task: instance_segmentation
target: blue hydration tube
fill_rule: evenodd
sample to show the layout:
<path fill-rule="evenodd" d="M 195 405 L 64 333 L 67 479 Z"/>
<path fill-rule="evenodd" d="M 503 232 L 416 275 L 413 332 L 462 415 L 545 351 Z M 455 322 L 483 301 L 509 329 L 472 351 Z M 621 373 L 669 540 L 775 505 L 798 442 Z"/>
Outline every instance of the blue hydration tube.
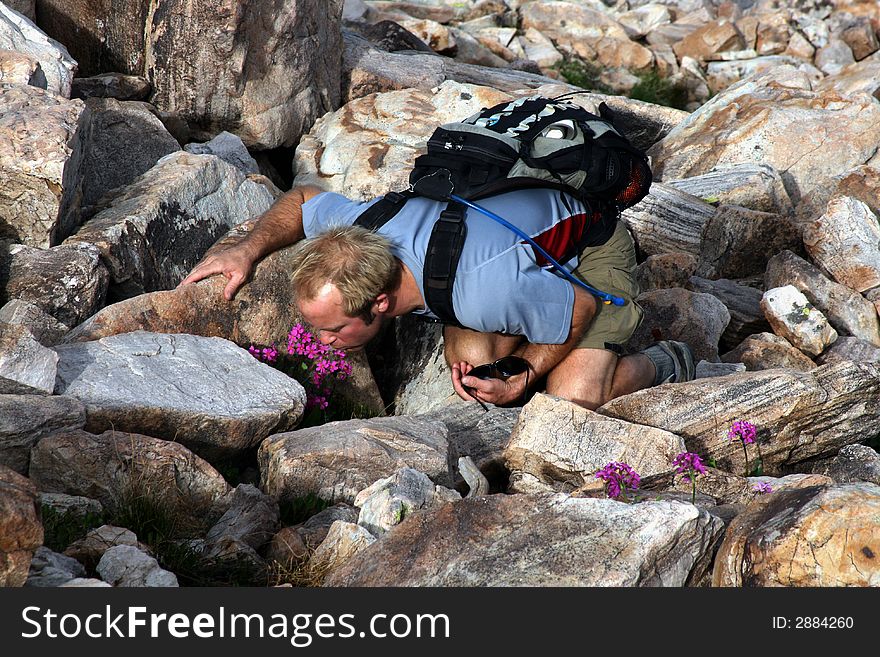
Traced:
<path fill-rule="evenodd" d="M 530 244 L 558 271 L 569 281 L 583 288 L 600 299 L 606 304 L 613 304 L 617 306 L 623 306 L 627 302 L 624 298 L 607 293 L 597 289 L 574 277 L 531 238 L 521 230 L 498 215 L 479 205 L 454 194 L 450 194 L 449 198 L 477 211 L 501 224 L 515 233 Z"/>

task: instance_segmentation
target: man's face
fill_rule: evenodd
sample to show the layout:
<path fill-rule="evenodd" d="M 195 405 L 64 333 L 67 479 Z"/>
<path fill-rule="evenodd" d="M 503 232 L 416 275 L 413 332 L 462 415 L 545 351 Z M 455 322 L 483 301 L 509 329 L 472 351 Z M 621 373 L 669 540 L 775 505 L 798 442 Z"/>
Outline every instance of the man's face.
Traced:
<path fill-rule="evenodd" d="M 321 343 L 339 349 L 350 351 L 360 350 L 380 331 L 382 323 L 382 303 L 374 304 L 373 310 L 376 318 L 368 325 L 362 317 L 353 317 L 346 315 L 343 309 L 341 292 L 333 285 L 327 282 L 313 299 L 298 300 L 298 307 L 303 317 L 314 329 Z"/>

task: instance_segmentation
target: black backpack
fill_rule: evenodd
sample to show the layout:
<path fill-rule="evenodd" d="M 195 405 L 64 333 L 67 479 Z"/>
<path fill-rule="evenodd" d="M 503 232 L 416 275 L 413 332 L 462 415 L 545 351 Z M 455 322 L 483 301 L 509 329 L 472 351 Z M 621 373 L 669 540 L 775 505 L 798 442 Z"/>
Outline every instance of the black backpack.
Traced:
<path fill-rule="evenodd" d="M 417 196 L 450 202 L 435 223 L 430 239 L 424 267 L 424 283 L 427 305 L 444 323 L 457 324 L 452 305 L 452 291 L 456 269 L 466 236 L 465 205 L 450 199 L 452 195 L 471 201 L 514 190 L 528 188 L 547 188 L 561 190 L 583 201 L 593 213 L 593 221 L 585 226 L 584 234 L 575 236 L 570 245 L 568 256 L 574 255 L 589 238 L 589 228 L 604 220 L 611 227 L 621 211 L 637 203 L 648 193 L 652 178 L 646 155 L 629 142 L 613 125 L 610 110 L 602 103 L 597 116 L 561 97 L 553 99 L 533 96 L 498 104 L 459 122 L 439 126 L 428 140 L 426 153 L 416 158 L 409 180 L 412 188 L 403 192 L 391 192 L 360 215 L 354 224 L 376 230 L 396 215 L 408 199 Z"/>

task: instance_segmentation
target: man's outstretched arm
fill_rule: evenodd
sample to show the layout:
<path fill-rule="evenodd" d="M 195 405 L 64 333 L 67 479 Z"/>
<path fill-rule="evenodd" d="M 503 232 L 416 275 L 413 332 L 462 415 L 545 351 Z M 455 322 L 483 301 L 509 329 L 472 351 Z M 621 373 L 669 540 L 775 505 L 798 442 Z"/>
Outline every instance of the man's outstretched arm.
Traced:
<path fill-rule="evenodd" d="M 529 363 L 528 383 L 533 383 L 547 374 L 569 354 L 577 345 L 596 313 L 596 301 L 594 297 L 577 286 L 573 286 L 574 300 L 571 325 L 568 338 L 563 344 L 526 344 L 515 352 Z M 464 399 L 471 399 L 462 386 L 474 388 L 479 399 L 495 404 L 505 404 L 525 398 L 527 378 L 525 373 L 509 377 L 506 381 L 495 379 L 479 379 L 467 376 L 467 372 L 474 366 L 469 363 L 452 363 L 453 388 Z"/>
<path fill-rule="evenodd" d="M 304 235 L 301 205 L 324 190 L 313 186 L 301 186 L 293 189 L 282 196 L 264 213 L 255 220 L 253 229 L 238 243 L 220 252 L 209 255 L 196 265 L 186 278 L 181 281 L 180 285 L 192 283 L 216 274 L 223 274 L 228 281 L 223 293 L 226 300 L 231 300 L 250 274 L 255 262 L 277 250 L 303 239 Z"/>

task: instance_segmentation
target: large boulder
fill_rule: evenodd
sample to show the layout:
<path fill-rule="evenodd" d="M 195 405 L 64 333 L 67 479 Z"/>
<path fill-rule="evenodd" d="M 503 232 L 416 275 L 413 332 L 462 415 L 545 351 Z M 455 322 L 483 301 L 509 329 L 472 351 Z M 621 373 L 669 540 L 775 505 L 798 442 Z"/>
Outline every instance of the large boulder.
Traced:
<path fill-rule="evenodd" d="M 631 505 L 611 500 L 572 498 L 560 493 L 536 495 L 494 495 L 445 504 L 435 509 L 416 513 L 387 535 L 347 561 L 330 575 L 324 586 L 683 586 L 702 577 L 710 563 L 712 550 L 723 529 L 723 522 L 689 504 L 670 502 L 649 502 Z"/>
<path fill-rule="evenodd" d="M 96 213 L 99 199 L 110 191 L 128 185 L 155 165 L 159 159 L 181 148 L 155 114 L 155 109 L 145 103 L 137 102 L 123 102 L 110 98 L 95 98 L 86 101 L 86 107 L 79 119 L 79 126 L 72 143 L 71 165 L 78 171 L 78 175 L 71 185 L 65 187 L 60 211 L 62 225 L 66 227 L 66 232 L 75 232 L 84 221 Z"/>
<path fill-rule="evenodd" d="M 227 281 L 220 275 L 172 290 L 147 293 L 107 306 L 65 337 L 65 342 L 91 341 L 114 335 L 141 330 L 159 333 L 184 333 L 209 337 L 221 337 L 246 347 L 252 345 L 285 345 L 287 334 L 294 325 L 301 321 L 290 281 L 290 263 L 295 248 L 286 248 L 269 255 L 258 263 L 250 281 L 242 287 L 232 301 L 225 300 L 222 293 Z M 365 356 L 360 352 L 346 356 L 353 369 L 352 376 L 336 385 L 334 393 L 354 407 L 366 409 L 372 414 L 383 415 L 385 406 Z M 211 249 L 219 248 L 242 237 L 252 224 L 247 221 L 234 228 Z"/>
<path fill-rule="evenodd" d="M 831 92 L 813 92 L 807 75 L 785 65 L 770 72 L 759 74 L 729 87 L 700 108 L 649 151 L 657 178 L 661 180 L 689 177 L 706 173 L 721 165 L 748 162 L 769 164 L 781 173 L 790 197 L 796 202 L 812 189 L 827 183 L 832 177 L 868 161 L 874 154 L 873 144 L 880 140 L 880 102 L 868 96 L 840 96 Z"/>
<path fill-rule="evenodd" d="M 57 362 L 57 355 L 50 349 L 40 344 L 27 328 L 10 324 L 0 321 L 0 376 L 19 382 L 50 394 L 54 390 Z"/>
<path fill-rule="evenodd" d="M 167 156 L 113 199 L 109 206 L 84 224 L 77 234 L 68 239 L 67 243 L 90 243 L 99 248 L 111 274 L 111 293 L 114 298 L 125 298 L 146 292 L 172 288 L 178 284 L 202 257 L 208 248 L 236 224 L 259 215 L 270 207 L 274 199 L 266 186 L 249 180 L 243 172 L 215 156 L 178 152 Z"/>
<path fill-rule="evenodd" d="M 873 437 L 880 412 L 880 364 L 843 362 L 818 367 L 808 372 L 779 369 L 739 373 L 718 379 L 703 379 L 681 384 L 669 384 L 639 391 L 611 401 L 600 408 L 599 412 L 633 422 L 661 428 L 683 436 L 689 450 L 715 459 L 721 468 L 741 473 L 745 466 L 741 445 L 726 435 L 733 422 L 746 419 L 757 427 L 757 440 L 749 457 L 753 464 L 759 453 L 765 475 L 779 472 L 783 466 L 836 452 L 841 446 L 860 442 Z"/>
<path fill-rule="evenodd" d="M 33 16 L 27 17 L 0 2 L 0 50 L 11 50 L 33 57 L 39 62 L 44 78 L 40 86 L 53 94 L 66 98 L 70 97 L 72 79 L 76 73 L 78 66 L 63 44 L 50 38 L 32 22 Z"/>
<path fill-rule="evenodd" d="M 206 458 L 228 458 L 255 447 L 269 434 L 293 428 L 302 416 L 306 393 L 300 384 L 278 371 L 256 360 L 245 350 L 223 339 L 179 334 L 162 334 L 137 331 L 95 341 L 58 346 L 59 361 L 56 393 L 77 397 L 87 406 L 87 431 L 100 432 L 111 429 L 141 433 L 179 442 Z"/>
<path fill-rule="evenodd" d="M 44 534 L 38 508 L 36 488 L 28 479 L 0 464 L 0 587 L 23 586 L 28 576 L 29 566 L 34 552 L 43 544 Z"/>
<path fill-rule="evenodd" d="M 792 210 L 792 204 L 785 189 L 783 181 L 778 171 L 766 164 L 743 163 L 722 166 L 700 175 L 688 178 L 666 181 L 667 185 L 704 199 L 708 198 L 725 205 L 745 207 L 757 211 L 787 214 Z"/>
<path fill-rule="evenodd" d="M 114 71 L 137 74 L 143 71 L 145 43 L 144 27 L 151 5 L 141 0 L 37 0 L 40 26 L 50 35 L 68 46 L 70 52 L 79 64 L 79 74 L 89 76 Z"/>
<path fill-rule="evenodd" d="M 295 145 L 319 115 L 338 106 L 340 91 L 339 81 L 342 46 L 339 25 L 343 0 L 276 0 L 270 9 L 258 0 L 225 0 L 207 5 L 178 0 L 151 4 L 130 0 L 69 3 L 65 0 L 40 0 L 40 18 L 49 34 L 71 46 L 86 76 L 113 71 L 146 76 L 154 86 L 153 100 L 160 109 L 179 113 L 192 126 L 196 139 L 210 138 L 225 129 L 240 136 L 247 145 L 262 149 Z"/>
<path fill-rule="evenodd" d="M 813 222 L 805 226 L 804 243 L 812 258 L 839 283 L 859 292 L 863 292 L 880 285 L 880 221 L 869 205 L 855 198 L 844 196 L 836 196 L 829 201 L 824 214 Z"/>
<path fill-rule="evenodd" d="M 639 252 L 645 255 L 654 255 L 673 252 L 680 252 L 700 257 L 700 236 L 706 225 L 715 214 L 716 208 L 703 200 L 674 187 L 655 182 L 651 185 L 649 194 L 634 206 L 623 211 L 621 217 L 631 232 Z"/>
<path fill-rule="evenodd" d="M 734 520 L 727 532 L 717 555 L 713 575 L 713 586 L 806 586 L 819 587 L 842 586 L 880 586 L 880 565 L 876 556 L 880 550 L 880 524 L 876 521 L 880 508 L 880 487 L 870 482 L 835 486 L 817 486 L 778 492 L 761 498 Z"/>
<path fill-rule="evenodd" d="M 730 314 L 722 301 L 710 294 L 689 291 L 682 288 L 669 288 L 645 292 L 635 300 L 644 310 L 643 320 L 626 345 L 633 352 L 647 347 L 659 339 L 670 339 L 684 341 L 691 347 L 696 360 L 706 360 L 717 363 L 719 359 L 718 347 L 720 339 L 730 320 Z"/>
<path fill-rule="evenodd" d="M 295 145 L 318 117 L 338 106 L 340 90 L 339 81 L 342 47 L 339 25 L 343 0 L 277 0 L 270 10 L 259 0 L 223 0 L 218 6 L 171 0 L 149 16 L 145 70 L 155 89 L 154 102 L 163 109 L 180 113 L 195 130 L 195 136 L 210 138 L 223 130 L 237 134 L 248 146 L 264 149 Z"/>
<path fill-rule="evenodd" d="M 230 490 L 226 481 L 212 466 L 180 444 L 134 433 L 110 430 L 98 435 L 79 430 L 63 430 L 44 438 L 32 449 L 29 476 L 41 492 L 60 493 L 94 499 L 110 511 L 116 511 L 120 506 L 142 498 L 183 520 L 185 525 L 201 525 L 218 511 L 214 508 Z"/>
<path fill-rule="evenodd" d="M 262 442 L 258 453 L 262 490 L 282 502 L 313 494 L 325 499 L 351 503 L 359 492 L 379 479 L 389 476 L 402 467 L 410 467 L 426 474 L 437 484 L 452 485 L 451 454 L 445 425 L 437 421 L 424 420 L 417 417 L 390 417 L 334 422 L 321 426 L 272 435 Z"/>
<path fill-rule="evenodd" d="M 27 472 L 32 447 L 45 437 L 61 430 L 80 429 L 85 425 L 86 418 L 84 406 L 80 401 L 68 396 L 56 396 L 5 394 L 0 394 L 0 464 L 23 474 Z"/>
<path fill-rule="evenodd" d="M 532 487 L 539 482 L 550 489 L 562 492 L 570 492 L 593 478 L 596 472 L 610 462 L 626 462 L 644 478 L 670 471 L 674 457 L 685 450 L 684 439 L 672 433 L 626 422 L 593 412 L 569 401 L 538 393 L 523 408 L 504 453 L 506 464 L 513 478 L 520 479 L 524 474 Z"/>
<path fill-rule="evenodd" d="M 101 259 L 100 251 L 92 244 L 71 244 L 41 249 L 18 244 L 9 246 L 5 254 L 0 246 L 0 268 L 8 272 L 7 282 L 0 289 L 0 302 L 15 300 L 32 304 L 59 322 L 63 331 L 76 326 L 100 309 L 104 304 L 109 283 L 109 274 Z"/>
<path fill-rule="evenodd" d="M 46 247 L 57 244 L 68 234 L 60 222 L 59 214 L 63 189 L 76 179 L 76 171 L 69 165 L 72 151 L 71 145 L 84 105 L 82 101 L 66 99 L 32 86 L 0 84 L 0 239 L 6 239 L 36 247 Z"/>
<path fill-rule="evenodd" d="M 422 152 L 427 139 L 439 124 L 460 120 L 485 108 L 517 97 L 538 94 L 552 97 L 573 90 L 568 85 L 548 84 L 549 80 L 540 77 L 541 86 L 500 86 L 477 75 L 471 77 L 443 78 L 429 84 L 409 84 L 404 89 L 373 94 L 353 100 L 337 111 L 321 117 L 297 147 L 295 160 L 296 184 L 317 184 L 327 190 L 344 194 L 354 199 L 365 200 L 381 195 L 392 189 L 408 188 L 408 176 L 416 156 Z M 643 149 L 655 142 L 684 116 L 682 112 L 627 99 L 616 99 L 598 94 L 572 96 L 571 101 L 595 113 L 600 102 L 606 101 L 632 141 Z M 404 55 L 408 65 L 420 55 Z"/>

